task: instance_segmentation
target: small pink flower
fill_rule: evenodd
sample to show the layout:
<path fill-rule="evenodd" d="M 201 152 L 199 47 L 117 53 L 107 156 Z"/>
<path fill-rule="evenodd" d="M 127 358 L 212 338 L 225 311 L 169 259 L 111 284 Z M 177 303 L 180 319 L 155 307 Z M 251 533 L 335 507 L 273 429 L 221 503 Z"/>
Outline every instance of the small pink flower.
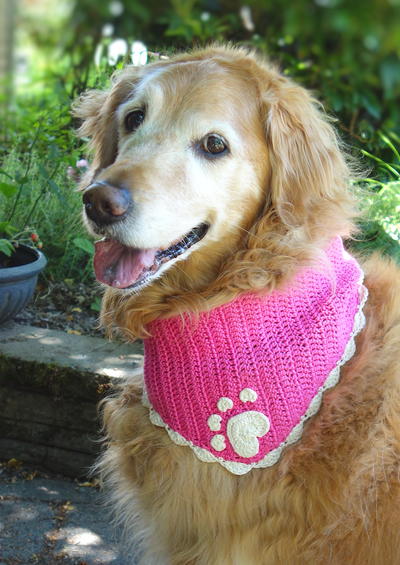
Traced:
<path fill-rule="evenodd" d="M 67 176 L 71 179 L 75 180 L 77 175 L 77 172 L 75 168 L 71 166 L 68 166 L 67 171 Z"/>
<path fill-rule="evenodd" d="M 81 159 L 76 162 L 76 167 L 79 169 L 87 169 L 89 166 L 88 161 L 85 159 Z"/>

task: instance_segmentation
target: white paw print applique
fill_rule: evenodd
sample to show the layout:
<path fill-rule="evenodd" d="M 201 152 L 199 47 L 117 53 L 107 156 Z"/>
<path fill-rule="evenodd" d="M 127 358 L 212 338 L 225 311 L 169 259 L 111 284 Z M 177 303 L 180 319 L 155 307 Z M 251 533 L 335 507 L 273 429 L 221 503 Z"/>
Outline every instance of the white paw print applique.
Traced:
<path fill-rule="evenodd" d="M 210 442 L 213 449 L 222 453 L 227 447 L 226 440 L 227 438 L 235 453 L 241 457 L 248 458 L 255 456 L 259 451 L 259 438 L 263 437 L 270 429 L 270 422 L 267 416 L 260 412 L 253 410 L 246 410 L 238 414 L 227 419 L 226 430 L 226 437 L 222 434 L 217 434 L 213 436 Z M 211 431 L 216 432 L 221 431 L 223 417 L 219 414 L 212 414 L 207 421 L 208 426 Z M 254 403 L 257 399 L 257 393 L 253 390 L 249 388 L 244 388 L 240 393 L 239 398 L 242 403 Z M 221 397 L 217 403 L 218 410 L 222 413 L 228 412 L 232 409 L 234 404 L 231 398 L 225 397 Z"/>

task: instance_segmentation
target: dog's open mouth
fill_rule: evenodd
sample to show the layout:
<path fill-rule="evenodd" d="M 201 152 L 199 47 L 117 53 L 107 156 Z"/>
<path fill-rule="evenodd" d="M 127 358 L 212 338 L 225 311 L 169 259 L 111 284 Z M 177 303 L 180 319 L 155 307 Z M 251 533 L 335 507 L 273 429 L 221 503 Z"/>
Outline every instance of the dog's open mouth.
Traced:
<path fill-rule="evenodd" d="M 126 289 L 138 287 L 147 282 L 151 277 L 155 275 L 162 265 L 182 254 L 204 237 L 210 225 L 203 223 L 193 229 L 180 240 L 166 249 L 141 249 L 128 247 L 115 240 L 104 239 L 95 243 L 94 268 L 97 280 L 112 287 Z"/>

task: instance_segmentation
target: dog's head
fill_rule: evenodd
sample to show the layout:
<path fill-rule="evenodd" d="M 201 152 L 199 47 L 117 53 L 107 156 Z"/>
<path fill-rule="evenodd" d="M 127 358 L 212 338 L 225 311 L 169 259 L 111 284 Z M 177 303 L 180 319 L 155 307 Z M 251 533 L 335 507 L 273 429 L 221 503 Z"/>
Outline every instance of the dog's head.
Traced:
<path fill-rule="evenodd" d="M 351 204 L 345 188 L 348 172 L 333 129 L 308 92 L 277 72 L 275 68 L 241 49 L 211 48 L 159 62 L 141 68 L 129 67 L 116 76 L 109 92 L 91 91 L 82 96 L 75 107 L 75 113 L 84 120 L 80 132 L 91 139 L 94 156 L 91 169 L 85 179 L 83 196 L 85 220 L 90 231 L 105 238 L 96 244 L 95 269 L 99 280 L 114 288 L 137 291 L 168 271 L 189 269 L 194 261 L 206 263 L 214 278 L 222 273 L 218 270 L 225 261 L 239 251 L 271 248 L 270 258 L 278 247 L 283 255 L 338 234 L 346 234 L 350 228 Z M 247 264 L 258 260 L 253 252 L 253 259 L 246 257 Z"/>

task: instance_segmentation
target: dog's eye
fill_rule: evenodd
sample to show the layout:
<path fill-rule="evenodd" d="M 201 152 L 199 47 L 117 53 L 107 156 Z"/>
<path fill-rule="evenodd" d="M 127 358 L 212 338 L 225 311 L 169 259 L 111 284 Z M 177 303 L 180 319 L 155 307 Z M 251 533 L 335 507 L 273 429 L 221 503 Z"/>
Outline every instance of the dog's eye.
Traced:
<path fill-rule="evenodd" d="M 128 113 L 125 117 L 124 121 L 124 125 L 127 132 L 134 132 L 141 124 L 144 120 L 145 116 L 145 112 L 144 109 L 138 109 Z"/>
<path fill-rule="evenodd" d="M 202 141 L 201 145 L 203 150 L 207 153 L 213 155 L 218 155 L 224 153 L 227 149 L 227 145 L 225 141 L 221 136 L 214 134 L 208 134 Z"/>

